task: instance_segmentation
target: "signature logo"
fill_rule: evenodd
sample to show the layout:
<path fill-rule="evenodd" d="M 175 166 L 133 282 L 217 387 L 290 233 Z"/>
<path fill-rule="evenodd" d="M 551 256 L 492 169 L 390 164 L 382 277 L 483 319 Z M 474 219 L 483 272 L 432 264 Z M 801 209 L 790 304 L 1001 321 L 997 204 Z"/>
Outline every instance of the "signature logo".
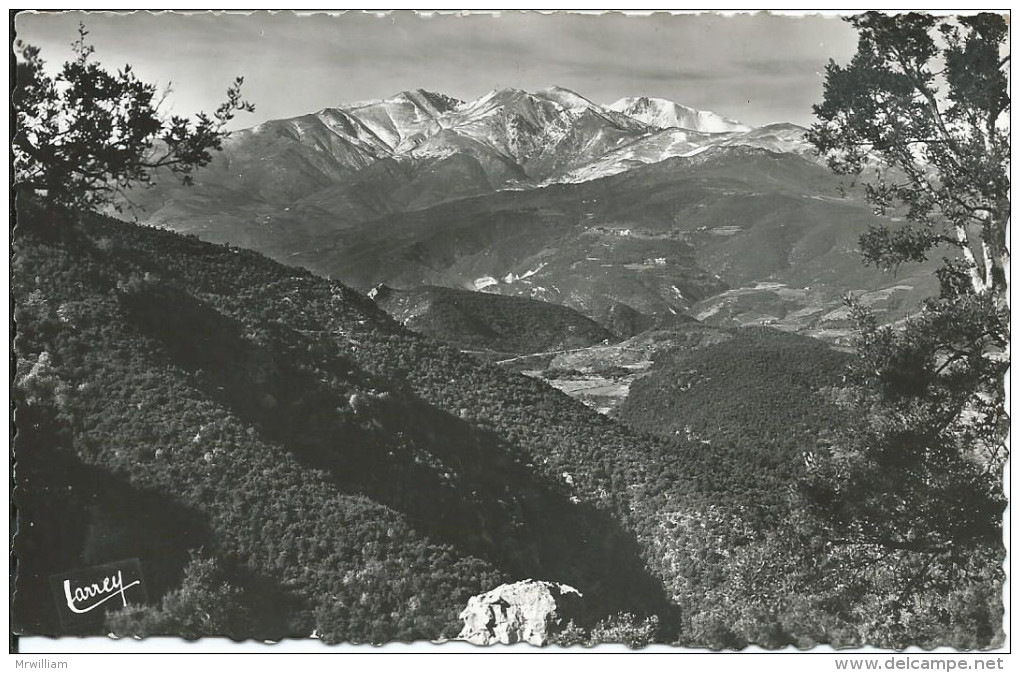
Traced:
<path fill-rule="evenodd" d="M 125 585 L 122 571 L 118 570 L 115 575 L 104 577 L 101 582 L 96 582 L 71 589 L 71 580 L 67 579 L 63 580 L 63 590 L 66 600 L 67 607 L 76 614 L 83 614 L 89 612 L 109 600 L 119 595 L 123 606 L 127 606 L 126 590 L 141 583 L 141 580 L 136 580 Z"/>
<path fill-rule="evenodd" d="M 108 610 L 143 603 L 147 600 L 140 564 L 137 558 L 54 575 L 50 578 L 61 622 L 65 629 L 71 632 L 81 629 L 92 630 L 95 624 L 101 624 Z"/>

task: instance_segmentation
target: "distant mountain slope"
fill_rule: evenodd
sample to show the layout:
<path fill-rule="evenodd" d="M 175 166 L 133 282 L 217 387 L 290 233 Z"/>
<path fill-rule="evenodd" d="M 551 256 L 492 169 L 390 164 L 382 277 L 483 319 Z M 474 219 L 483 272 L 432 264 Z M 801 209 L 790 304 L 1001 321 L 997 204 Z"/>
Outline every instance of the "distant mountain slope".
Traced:
<path fill-rule="evenodd" d="M 729 135 L 721 138 L 714 144 L 724 146 L 743 146 L 756 147 L 776 152 L 795 154 L 821 164 L 823 160 L 817 156 L 815 151 L 806 138 L 807 129 L 795 124 L 779 123 L 759 127 L 744 133 Z"/>
<path fill-rule="evenodd" d="M 408 213 L 397 213 L 345 230 L 287 259 L 365 289 L 382 282 L 395 287 L 413 287 L 422 283 L 531 297 L 569 306 L 597 318 L 619 302 L 646 314 L 690 313 L 720 324 L 788 323 L 795 329 L 836 330 L 847 327 L 840 298 L 845 291 L 872 292 L 874 306 L 898 317 L 913 300 L 935 290 L 928 266 L 897 277 L 862 266 L 856 239 L 876 219 L 869 206 L 853 194 L 841 198 L 838 183 L 825 168 L 795 155 L 742 146 L 714 148 L 690 157 L 677 157 L 595 181 L 479 196 Z"/>
<path fill-rule="evenodd" d="M 345 105 L 340 108 L 358 119 L 384 141 L 390 150 L 396 151 L 402 147 L 413 147 L 418 139 L 434 132 L 439 127 L 438 118 L 462 105 L 462 101 L 437 93 L 416 89 L 418 90 L 401 92 L 392 97 L 382 100 L 366 101 Z"/>
<path fill-rule="evenodd" d="M 506 354 L 523 354 L 583 347 L 614 339 L 613 335 L 592 320 L 567 307 L 525 298 L 431 286 L 402 290 L 379 285 L 368 295 L 389 314 L 409 328 L 463 349 Z"/>
<path fill-rule="evenodd" d="M 667 128 L 616 148 L 599 156 L 590 162 L 555 176 L 550 182 L 563 183 L 578 183 L 614 175 L 647 164 L 653 164 L 672 157 L 689 156 L 728 137 L 728 134 L 710 134 L 678 128 Z"/>
<path fill-rule="evenodd" d="M 47 579 L 51 572 L 138 556 L 152 578 L 152 599 L 175 585 L 191 548 L 228 560 L 250 579 L 234 578 L 264 599 L 271 586 L 291 607 L 263 617 L 264 637 L 307 636 L 314 629 L 331 641 L 433 638 L 452 629 L 467 597 L 508 579 L 538 576 L 564 581 L 584 591 L 595 611 L 656 612 L 675 628 L 660 582 L 647 568 L 665 569 L 652 547 L 637 541 L 664 488 L 682 488 L 682 468 L 665 446 L 622 428 L 541 383 L 492 367 L 402 328 L 366 298 L 339 284 L 236 248 L 216 246 L 167 232 L 90 217 L 76 225 L 21 201 L 13 279 L 18 361 L 15 391 L 21 481 L 14 497 L 23 515 L 16 551 L 33 564 L 34 574 L 20 574 L 14 612 L 19 630 L 57 633 Z M 656 475 L 640 495 L 629 489 L 638 474 Z"/>
<path fill-rule="evenodd" d="M 547 182 L 566 183 L 583 182 L 613 175 L 647 164 L 657 163 L 672 157 L 690 157 L 722 147 L 748 147 L 764 149 L 774 152 L 793 154 L 817 163 L 823 163 L 805 137 L 806 129 L 792 124 L 773 124 L 741 133 L 707 133 L 679 128 L 666 128 L 602 154 L 589 163 L 574 168 L 550 178 Z"/>

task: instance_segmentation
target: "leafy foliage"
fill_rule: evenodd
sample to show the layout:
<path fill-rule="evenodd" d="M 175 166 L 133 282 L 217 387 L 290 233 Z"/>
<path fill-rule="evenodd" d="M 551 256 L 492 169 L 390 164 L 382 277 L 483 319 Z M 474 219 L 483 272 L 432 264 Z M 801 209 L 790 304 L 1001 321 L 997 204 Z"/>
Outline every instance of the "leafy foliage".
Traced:
<path fill-rule="evenodd" d="M 858 50 L 849 65 L 827 64 L 823 102 L 813 107 L 818 119 L 808 137 L 836 173 L 875 176 L 866 181 L 868 198 L 881 214 L 900 207 L 910 223 L 895 230 L 879 224 L 860 240 L 865 260 L 888 268 L 906 262 L 923 260 L 937 247 L 945 246 L 964 257 L 960 270 L 968 275 L 974 290 L 1001 293 L 1005 288 L 1005 231 L 1009 213 L 1009 161 L 1008 25 L 1001 15 L 945 16 L 912 13 L 893 15 L 871 12 L 847 19 L 859 32 Z"/>
<path fill-rule="evenodd" d="M 823 102 L 814 108 L 820 122 L 812 128 L 811 140 L 837 173 L 875 176 L 866 185 L 868 198 L 880 214 L 902 214 L 907 225 L 880 224 L 872 227 L 859 241 L 864 261 L 887 268 L 924 260 L 941 248 L 950 251 L 937 270 L 940 296 L 924 301 L 919 312 L 897 325 L 881 325 L 875 315 L 853 297 L 846 298 L 857 333 L 846 398 L 859 413 L 859 422 L 842 430 L 830 447 L 818 450 L 801 489 L 808 524 L 829 547 L 828 561 L 836 572 L 861 579 L 850 584 L 886 590 L 859 604 L 874 615 L 856 617 L 899 647 L 912 642 L 940 644 L 937 632 L 962 648 L 1000 640 L 1002 560 L 1001 519 L 1005 503 L 1001 475 L 1007 456 L 1004 375 L 1008 368 L 1009 323 L 1005 273 L 1009 258 L 1005 242 L 1009 214 L 1008 27 L 1003 17 L 986 13 L 972 16 L 886 15 L 873 12 L 849 19 L 860 33 L 857 53 L 848 66 L 828 64 Z"/>
<path fill-rule="evenodd" d="M 855 318 L 860 329 L 850 379 L 854 405 L 868 412 L 861 423 L 842 436 L 830 460 L 818 461 L 808 493 L 839 535 L 859 542 L 923 552 L 950 552 L 961 557 L 971 553 L 975 544 L 997 547 L 1001 544 L 1001 518 L 1005 505 L 1000 476 L 1007 455 L 1004 440 L 1008 428 L 1002 380 L 1009 363 L 997 348 L 1007 341 L 1007 327 L 987 294 L 929 301 L 922 313 L 899 329 L 878 325 L 871 314 L 855 305 Z"/>
<path fill-rule="evenodd" d="M 644 647 L 656 641 L 659 624 L 658 619 L 653 616 L 641 619 L 630 613 L 620 613 L 606 617 L 589 628 L 585 628 L 572 621 L 568 623 L 564 629 L 555 635 L 552 644 L 568 647 L 575 646 L 593 647 L 602 644 L 624 644 L 633 649 Z"/>
<path fill-rule="evenodd" d="M 158 608 L 147 606 L 129 606 L 107 617 L 106 626 L 110 633 L 138 637 L 157 635 L 168 635 L 192 639 L 208 636 L 227 636 L 237 639 L 245 639 L 253 633 L 261 631 L 256 621 L 256 616 L 243 591 L 233 584 L 216 559 L 196 557 L 185 567 L 181 586 L 164 596 Z"/>
<path fill-rule="evenodd" d="M 75 58 L 65 63 L 53 78 L 46 74 L 38 47 L 18 44 L 17 85 L 12 99 L 16 110 L 16 129 L 13 142 L 15 187 L 45 195 L 50 202 L 67 207 L 93 209 L 111 204 L 115 195 L 136 184 L 152 184 L 156 170 L 164 169 L 190 185 L 193 171 L 211 161 L 211 151 L 219 150 L 228 134 L 224 129 L 238 111 L 254 111 L 253 105 L 242 98 L 240 77 L 227 89 L 227 99 L 211 114 L 199 113 L 193 121 L 177 115 L 165 116 L 159 109 L 162 102 L 155 86 L 139 80 L 130 65 L 112 74 L 92 60 L 95 50 L 86 40 L 88 33 L 81 24 L 78 38 L 72 45 Z"/>
<path fill-rule="evenodd" d="M 877 225 L 860 240 L 865 261 L 888 267 L 922 260 L 944 245 L 963 258 L 947 259 L 937 271 L 941 291 L 901 326 L 880 326 L 875 316 L 851 297 L 847 300 L 859 332 L 850 380 L 855 405 L 864 412 L 865 421 L 845 434 L 832 452 L 821 455 L 806 492 L 836 539 L 923 554 L 960 565 L 980 549 L 999 549 L 1004 501 L 1000 476 L 1007 456 L 1004 375 L 1008 367 L 1009 322 L 1004 275 L 1009 256 L 1004 244 L 1009 213 L 1008 26 L 1002 16 L 987 14 L 953 17 L 915 14 L 885 15 L 873 12 L 849 19 L 860 33 L 857 53 L 846 68 L 831 62 L 826 71 L 825 100 L 814 108 L 819 119 L 810 137 L 838 173 L 857 173 L 874 168 L 877 178 L 868 185 L 868 196 L 879 212 L 900 208 L 908 221 L 906 226 Z"/>

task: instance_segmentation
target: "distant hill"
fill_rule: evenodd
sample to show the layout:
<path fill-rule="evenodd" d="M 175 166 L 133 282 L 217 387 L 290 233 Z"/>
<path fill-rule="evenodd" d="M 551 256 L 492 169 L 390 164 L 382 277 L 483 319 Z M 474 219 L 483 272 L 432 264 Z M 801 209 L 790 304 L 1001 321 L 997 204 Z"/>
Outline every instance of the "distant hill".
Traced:
<path fill-rule="evenodd" d="M 567 307 L 531 299 L 432 286 L 401 290 L 378 285 L 368 295 L 389 314 L 409 328 L 463 349 L 506 354 L 524 354 L 584 347 L 615 339 L 613 335 L 594 321 Z"/>
<path fill-rule="evenodd" d="M 769 328 L 756 327 L 733 330 L 732 337 L 699 348 L 659 352 L 650 374 L 635 381 L 615 416 L 631 427 L 688 442 L 702 442 L 700 466 L 691 466 L 701 488 L 733 494 L 748 491 L 780 491 L 802 473 L 804 454 L 829 441 L 848 420 L 848 411 L 837 405 L 849 356 L 816 339 Z"/>

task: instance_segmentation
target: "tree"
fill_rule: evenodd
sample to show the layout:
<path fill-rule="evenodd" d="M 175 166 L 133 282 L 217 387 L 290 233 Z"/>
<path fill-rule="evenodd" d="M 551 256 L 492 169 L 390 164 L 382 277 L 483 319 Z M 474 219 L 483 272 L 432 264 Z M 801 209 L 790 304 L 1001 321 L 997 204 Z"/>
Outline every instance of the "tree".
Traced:
<path fill-rule="evenodd" d="M 1006 278 L 1009 256 L 1005 243 L 1009 215 L 1007 49 L 1008 27 L 1001 15 L 947 17 L 913 14 L 890 16 L 872 12 L 847 19 L 859 32 L 858 50 L 849 65 L 827 64 L 823 102 L 814 107 L 818 120 L 808 137 L 836 173 L 864 178 L 866 196 L 881 216 L 896 211 L 907 221 L 899 226 L 890 219 L 869 229 L 859 240 L 864 262 L 890 269 L 943 252 L 939 296 L 925 301 L 918 312 L 901 326 L 880 325 L 875 315 L 851 297 L 848 302 L 856 329 L 857 358 L 850 370 L 851 399 L 865 421 L 844 436 L 832 454 L 816 462 L 806 494 L 828 524 L 834 543 L 871 546 L 883 553 L 894 551 L 961 560 L 976 547 L 999 549 L 1004 503 L 1000 475 L 1007 456 L 1003 377 L 1010 361 Z"/>
<path fill-rule="evenodd" d="M 254 106 L 241 97 L 241 76 L 227 89 L 227 98 L 212 115 L 198 112 L 194 120 L 175 115 L 166 116 L 159 110 L 165 96 L 158 96 L 156 86 L 140 81 L 129 64 L 115 73 L 108 72 L 92 59 L 95 49 L 85 41 L 88 33 L 80 24 L 78 38 L 72 45 L 75 56 L 53 77 L 46 75 L 38 47 L 18 43 L 17 86 L 13 98 L 16 114 L 16 129 L 13 141 L 15 189 L 37 193 L 51 203 L 70 208 L 95 209 L 114 204 L 116 195 L 137 184 L 151 185 L 157 170 L 168 171 L 190 185 L 194 169 L 210 163 L 212 151 L 220 150 L 228 132 L 224 129 L 239 111 L 253 112 Z"/>
<path fill-rule="evenodd" d="M 874 174 L 865 185 L 867 196 L 880 214 L 901 206 L 911 224 L 896 230 L 881 225 L 873 227 L 860 241 L 865 260 L 890 269 L 904 262 L 923 261 L 934 248 L 945 246 L 962 254 L 963 262 L 946 271 L 967 278 L 974 292 L 1004 292 L 1008 253 L 1004 242 L 1009 211 L 1008 53 L 1008 28 L 1002 16 L 987 13 L 966 17 L 939 17 L 914 13 L 892 16 L 872 12 L 848 19 L 860 32 L 857 52 L 849 65 L 827 64 L 823 103 L 813 107 L 819 122 L 812 126 L 808 138 L 837 174 Z"/>
<path fill-rule="evenodd" d="M 243 640 L 264 631 L 251 604 L 251 597 L 229 581 L 226 571 L 217 559 L 204 557 L 192 552 L 191 559 L 185 568 L 181 586 L 165 595 L 158 606 L 147 605 L 129 606 L 107 616 L 106 625 L 109 631 L 120 636 L 146 637 L 156 635 L 171 635 L 191 639 L 212 636 L 227 636 Z"/>

